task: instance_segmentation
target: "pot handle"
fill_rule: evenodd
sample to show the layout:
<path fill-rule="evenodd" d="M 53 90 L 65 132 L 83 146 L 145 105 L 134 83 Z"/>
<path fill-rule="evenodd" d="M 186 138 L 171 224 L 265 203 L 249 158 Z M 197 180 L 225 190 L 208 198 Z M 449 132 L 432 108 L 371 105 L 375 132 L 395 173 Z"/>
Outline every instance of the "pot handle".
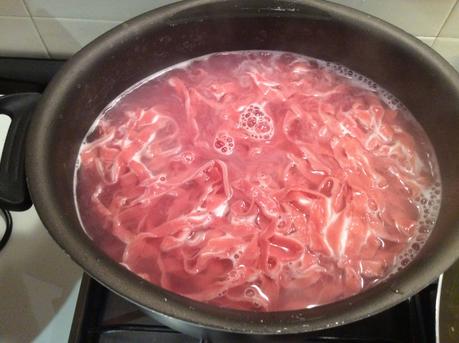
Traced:
<path fill-rule="evenodd" d="M 25 155 L 26 135 L 27 131 L 33 111 L 40 97 L 40 93 L 19 93 L 17 94 L 7 95 L 0 97 L 0 114 L 4 114 L 11 118 L 11 123 L 9 127 L 4 146 L 0 163 L 0 207 L 7 210 L 20 211 L 24 211 L 31 207 L 32 203 L 27 188 L 25 173 Z"/>

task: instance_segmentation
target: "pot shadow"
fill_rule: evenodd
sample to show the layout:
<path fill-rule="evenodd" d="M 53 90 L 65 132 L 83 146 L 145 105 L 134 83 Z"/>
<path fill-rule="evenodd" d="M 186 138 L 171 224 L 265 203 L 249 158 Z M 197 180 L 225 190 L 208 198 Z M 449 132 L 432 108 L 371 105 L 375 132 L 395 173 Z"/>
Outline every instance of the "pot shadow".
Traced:
<path fill-rule="evenodd" d="M 52 239 L 40 221 L 34 209 L 31 209 L 25 214 L 13 214 L 13 233 L 10 240 L 0 255 L 0 341 L 9 343 L 30 342 L 39 337 L 63 307 L 73 289 L 78 286 L 82 271 L 70 258 Z M 49 341 L 45 337 L 56 336 L 56 331 L 62 331 L 66 336 L 70 330 L 70 320 L 62 327 L 63 322 L 59 321 L 59 326 L 54 325 L 51 331 L 45 334 L 40 341 Z"/>

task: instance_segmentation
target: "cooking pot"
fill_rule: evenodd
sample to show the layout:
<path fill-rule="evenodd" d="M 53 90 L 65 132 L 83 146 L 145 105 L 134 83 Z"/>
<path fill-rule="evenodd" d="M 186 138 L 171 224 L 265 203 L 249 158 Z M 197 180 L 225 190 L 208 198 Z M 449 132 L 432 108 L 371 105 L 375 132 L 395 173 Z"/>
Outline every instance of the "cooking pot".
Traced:
<path fill-rule="evenodd" d="M 41 97 L 26 132 L 28 117 L 23 113 L 15 116 L 14 97 L 6 98 L 1 108 L 14 118 L 5 153 L 9 161 L 2 161 L 3 176 L 15 177 L 15 189 L 6 189 L 0 198 L 13 209 L 25 208 L 28 203 L 26 194 L 17 194 L 24 185 L 21 151 L 25 145 L 25 173 L 31 198 L 42 221 L 58 244 L 93 277 L 116 293 L 136 304 L 165 324 L 182 331 L 218 341 L 253 341 L 255 336 L 284 341 L 292 335 L 341 325 L 370 316 L 397 304 L 429 284 L 451 265 L 459 255 L 459 76 L 453 68 L 431 49 L 410 35 L 374 17 L 326 1 L 248 0 L 215 1 L 211 0 L 194 0 L 174 4 L 149 12 L 124 23 L 98 38 L 80 51 L 62 68 Z M 151 284 L 130 272 L 101 252 L 86 235 L 78 219 L 74 198 L 73 177 L 79 146 L 91 125 L 102 109 L 128 87 L 156 71 L 188 59 L 218 51 L 244 50 L 259 49 L 288 51 L 342 64 L 370 78 L 391 92 L 408 107 L 427 132 L 437 153 L 443 189 L 441 209 L 437 223 L 424 247 L 409 265 L 374 287 L 347 299 L 314 308 L 295 311 L 257 313 L 219 308 L 185 298 Z M 30 94 L 25 96 L 31 104 L 36 101 L 36 96 Z"/>

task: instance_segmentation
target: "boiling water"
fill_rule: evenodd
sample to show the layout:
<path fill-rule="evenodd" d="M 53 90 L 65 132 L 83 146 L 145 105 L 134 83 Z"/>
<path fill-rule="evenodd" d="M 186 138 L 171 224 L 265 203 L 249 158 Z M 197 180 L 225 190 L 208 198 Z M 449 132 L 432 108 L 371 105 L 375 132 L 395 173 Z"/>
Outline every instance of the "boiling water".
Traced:
<path fill-rule="evenodd" d="M 422 246 L 434 224 L 440 207 L 441 191 L 438 168 L 433 149 L 425 133 L 399 101 L 372 81 L 344 67 L 294 54 L 269 51 L 242 51 L 213 54 L 188 61 L 153 75 L 133 86 L 107 106 L 89 132 L 81 148 L 75 176 L 75 194 L 81 220 L 88 234 L 101 249 L 140 277 L 181 295 L 220 306 L 248 310 L 274 311 L 307 308 L 339 300 L 365 290 L 407 264 Z"/>

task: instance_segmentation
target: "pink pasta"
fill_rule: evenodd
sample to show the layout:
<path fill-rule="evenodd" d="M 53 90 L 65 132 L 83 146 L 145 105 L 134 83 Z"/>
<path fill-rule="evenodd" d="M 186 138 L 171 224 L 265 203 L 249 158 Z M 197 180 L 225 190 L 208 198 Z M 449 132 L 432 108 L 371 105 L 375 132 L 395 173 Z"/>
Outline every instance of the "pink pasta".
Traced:
<path fill-rule="evenodd" d="M 77 203 L 85 230 L 100 248 L 127 268 L 150 282 L 187 297 L 219 306 L 245 310 L 268 311 L 300 309 L 333 302 L 363 291 L 403 266 L 421 246 L 434 222 L 439 208 L 440 187 L 435 156 L 426 135 L 406 110 L 388 104 L 382 90 L 351 71 L 302 56 L 279 52 L 247 51 L 214 54 L 173 67 L 136 85 L 105 110 L 82 145 L 76 177 Z"/>

